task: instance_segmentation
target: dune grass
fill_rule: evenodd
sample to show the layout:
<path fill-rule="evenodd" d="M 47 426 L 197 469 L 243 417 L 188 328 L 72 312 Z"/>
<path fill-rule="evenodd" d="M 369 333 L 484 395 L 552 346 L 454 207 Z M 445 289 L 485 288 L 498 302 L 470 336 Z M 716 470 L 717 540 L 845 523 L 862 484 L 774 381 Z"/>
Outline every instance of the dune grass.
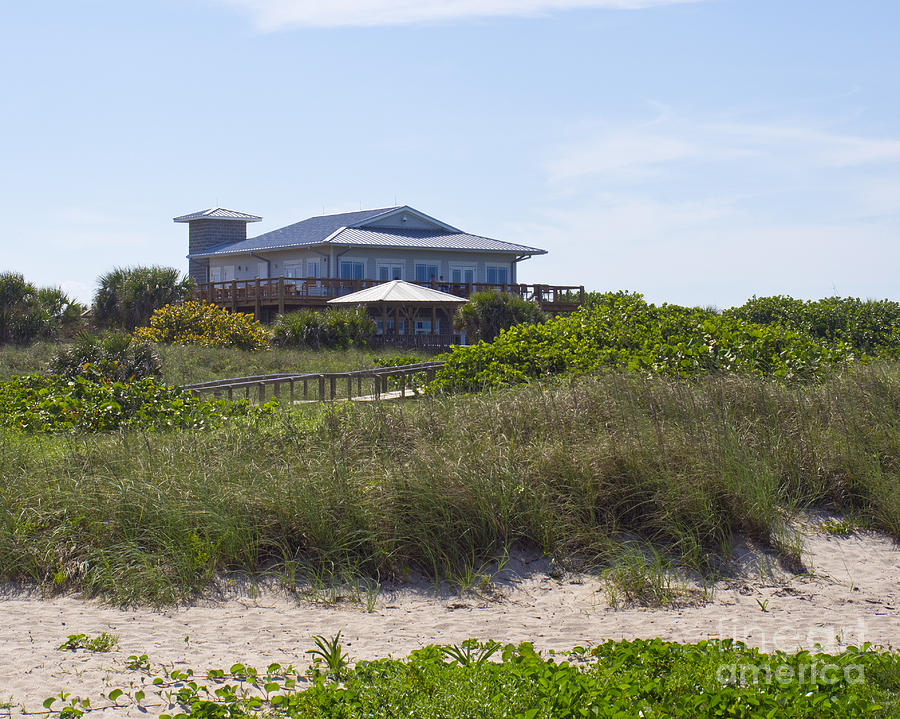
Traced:
<path fill-rule="evenodd" d="M 93 436 L 34 436 L 0 432 L 0 579 L 35 582 L 49 589 L 77 589 L 121 603 L 167 603 L 206 589 L 217 572 L 273 573 L 290 586 L 300 577 L 321 583 L 362 576 L 387 578 L 415 570 L 462 584 L 486 561 L 511 547 L 536 548 L 571 566 L 604 568 L 648 545 L 673 564 L 715 574 L 723 571 L 734 535 L 739 532 L 775 549 L 796 568 L 800 557 L 787 525 L 798 509 L 824 505 L 860 524 L 900 537 L 900 363 L 863 366 L 819 385 L 791 386 L 769 380 L 720 375 L 687 380 L 610 373 L 471 396 L 422 398 L 414 402 L 284 408 L 271 417 L 237 420 L 207 432 L 117 432 Z"/>
<path fill-rule="evenodd" d="M 162 360 L 163 380 L 168 384 L 179 385 L 233 377 L 293 371 L 300 372 L 338 372 L 370 368 L 374 366 L 373 358 L 415 354 L 405 350 L 384 349 L 312 350 L 273 349 L 268 351 L 252 352 L 231 348 L 215 348 L 177 345 L 160 345 L 155 348 Z M 55 343 L 38 343 L 28 347 L 0 346 L 0 381 L 19 375 L 45 372 L 49 362 L 62 345 Z M 423 354 L 423 361 L 429 357 Z"/>

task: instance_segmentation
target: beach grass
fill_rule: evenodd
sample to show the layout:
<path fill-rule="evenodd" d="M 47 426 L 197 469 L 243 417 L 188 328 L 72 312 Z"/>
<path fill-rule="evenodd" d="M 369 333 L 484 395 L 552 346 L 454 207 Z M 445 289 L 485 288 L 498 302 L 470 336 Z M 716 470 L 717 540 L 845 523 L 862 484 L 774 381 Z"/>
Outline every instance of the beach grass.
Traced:
<path fill-rule="evenodd" d="M 309 373 L 316 372 L 340 372 L 365 369 L 375 366 L 372 359 L 417 354 L 406 350 L 384 349 L 310 350 L 274 349 L 266 351 L 251 352 L 233 348 L 220 348 L 178 345 L 159 345 L 154 347 L 162 362 L 163 381 L 171 385 L 180 385 L 226 378 L 285 372 Z M 48 364 L 63 345 L 56 343 L 37 343 L 26 348 L 10 345 L 0 346 L 0 380 L 21 375 L 47 372 Z M 429 356 L 422 354 L 422 361 L 428 360 Z"/>
<path fill-rule="evenodd" d="M 411 402 L 314 405 L 282 408 L 270 417 L 232 420 L 216 430 L 186 432 L 125 431 L 89 436 L 0 433 L 0 579 L 34 583 L 48 590 L 79 590 L 123 604 L 161 604 L 179 601 L 207 589 L 221 572 L 274 576 L 291 588 L 300 579 L 320 586 L 363 578 L 392 579 L 416 572 L 462 585 L 491 560 L 516 547 L 544 553 L 563 566 L 601 571 L 627 578 L 639 601 L 643 566 L 650 596 L 669 596 L 658 566 L 721 576 L 736 536 L 747 537 L 778 554 L 793 571 L 803 571 L 802 552 L 790 527 L 800 510 L 824 507 L 859 525 L 900 538 L 900 363 L 860 366 L 814 386 L 731 375 L 709 375 L 690 380 L 608 373 L 473 395 L 423 397 Z"/>

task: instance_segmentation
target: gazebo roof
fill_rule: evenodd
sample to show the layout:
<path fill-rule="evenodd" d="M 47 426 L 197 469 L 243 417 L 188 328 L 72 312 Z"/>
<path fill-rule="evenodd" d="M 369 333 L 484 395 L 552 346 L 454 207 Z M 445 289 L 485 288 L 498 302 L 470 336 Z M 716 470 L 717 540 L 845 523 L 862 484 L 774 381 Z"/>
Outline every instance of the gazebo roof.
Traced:
<path fill-rule="evenodd" d="M 404 304 L 417 303 L 433 305 L 444 304 L 463 304 L 468 300 L 445 292 L 400 280 L 392 280 L 343 296 L 328 300 L 327 304 L 360 304 L 389 303 Z"/>

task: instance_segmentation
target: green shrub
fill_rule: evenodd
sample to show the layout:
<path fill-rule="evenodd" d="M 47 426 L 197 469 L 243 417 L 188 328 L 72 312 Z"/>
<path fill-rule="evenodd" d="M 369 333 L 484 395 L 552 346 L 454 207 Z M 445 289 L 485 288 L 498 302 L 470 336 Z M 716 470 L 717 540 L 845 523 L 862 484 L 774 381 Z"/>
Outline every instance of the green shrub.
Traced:
<path fill-rule="evenodd" d="M 428 361 L 422 357 L 412 354 L 405 354 L 394 356 L 382 356 L 372 355 L 372 362 L 375 367 L 399 367 L 408 365 L 417 364 Z"/>
<path fill-rule="evenodd" d="M 345 309 L 341 308 L 329 308 L 323 311 L 307 310 L 278 315 L 273 327 L 273 343 L 280 347 L 307 348 L 337 348 L 342 349 L 365 346 L 376 332 L 376 325 L 364 308 Z"/>
<path fill-rule="evenodd" d="M 69 329 L 80 321 L 82 306 L 70 299 L 58 288 L 38 288 L 25 280 L 21 274 L 6 272 L 0 274 L 0 345 L 10 343 L 25 345 L 39 339 L 55 338 L 63 329 Z"/>
<path fill-rule="evenodd" d="M 136 340 L 131 336 L 117 331 L 108 331 L 99 337 L 89 334 L 80 335 L 72 347 L 60 350 L 49 364 L 50 371 L 70 379 L 87 373 L 93 376 L 98 372 L 109 380 L 122 382 L 160 376 L 162 369 L 160 359 L 149 343 Z"/>
<path fill-rule="evenodd" d="M 157 344 L 176 344 L 215 347 L 229 347 L 252 351 L 268 349 L 270 336 L 267 329 L 249 314 L 232 312 L 214 305 L 189 301 L 175 305 L 167 305 L 155 311 L 149 321 L 149 326 L 136 328 L 133 335 L 140 340 Z"/>
<path fill-rule="evenodd" d="M 93 306 L 96 321 L 103 326 L 115 327 L 131 332 L 135 327 L 147 324 L 155 310 L 187 300 L 193 289 L 193 280 L 189 277 L 182 277 L 178 269 L 158 266 L 117 267 L 101 276 L 98 281 L 99 286 L 95 294 Z"/>
<path fill-rule="evenodd" d="M 151 378 L 125 383 L 108 381 L 103 369 L 87 364 L 79 375 L 71 379 L 58 375 L 43 376 L 31 375 L 0 382 L 0 426 L 35 433 L 60 432 L 92 433 L 127 426 L 148 429 L 197 429 L 217 424 L 223 417 L 261 411 L 252 408 L 244 401 L 202 400 L 177 388 L 159 384 Z"/>
<path fill-rule="evenodd" d="M 805 333 L 824 342 L 841 342 L 850 345 L 858 352 L 881 357 L 900 357 L 900 303 L 887 300 L 880 301 L 833 297 L 812 301 L 797 300 L 788 296 L 754 297 L 742 306 L 727 310 L 724 314 L 760 325 L 777 325 L 787 329 Z"/>
<path fill-rule="evenodd" d="M 817 650 L 767 653 L 734 640 L 707 640 L 688 645 L 656 639 L 623 640 L 542 655 L 531 643 L 509 644 L 471 639 L 452 646 L 427 645 L 410 653 L 408 657 L 359 661 L 351 668 L 346 657 L 340 655 L 339 634 L 331 642 L 317 635 L 314 654 L 323 653 L 331 660 L 329 672 L 324 659 L 309 669 L 305 683 L 298 668 L 276 664 L 258 668 L 239 663 L 226 670 L 151 669 L 146 655 L 129 657 L 123 668 L 140 672 L 142 690 L 136 706 L 146 695 L 149 706 L 170 700 L 170 714 L 160 714 L 160 719 L 191 716 L 196 719 L 270 717 L 293 719 L 395 719 L 564 719 L 587 716 L 602 719 L 712 719 L 832 719 L 896 717 L 900 698 L 900 654 L 866 644 L 832 654 Z M 80 717 L 91 702 L 61 694 L 44 701 L 46 712 L 65 717 Z M 107 690 L 106 703 L 131 696 L 121 689 Z"/>
<path fill-rule="evenodd" d="M 838 364 L 857 357 L 850 346 L 840 342 L 826 343 L 804 333 L 774 325 L 755 325 L 732 315 L 719 315 L 707 310 L 669 305 L 656 306 L 645 302 L 640 294 L 614 293 L 593 297 L 592 303 L 569 316 L 552 319 L 541 325 L 520 325 L 500 334 L 493 343 L 482 342 L 470 347 L 455 347 L 447 354 L 445 367 L 439 371 L 434 388 L 449 390 L 475 390 L 536 379 L 550 375 L 593 372 L 604 367 L 616 367 L 633 371 L 674 374 L 684 376 L 709 371 L 729 371 L 794 379 L 815 379 Z"/>
<path fill-rule="evenodd" d="M 456 329 L 465 332 L 469 340 L 474 341 L 482 340 L 490 342 L 501 332 L 513 326 L 523 324 L 538 324 L 545 320 L 546 316 L 534 302 L 527 301 L 516 295 L 491 291 L 473 293 L 467 302 L 458 309 L 454 319 Z"/>

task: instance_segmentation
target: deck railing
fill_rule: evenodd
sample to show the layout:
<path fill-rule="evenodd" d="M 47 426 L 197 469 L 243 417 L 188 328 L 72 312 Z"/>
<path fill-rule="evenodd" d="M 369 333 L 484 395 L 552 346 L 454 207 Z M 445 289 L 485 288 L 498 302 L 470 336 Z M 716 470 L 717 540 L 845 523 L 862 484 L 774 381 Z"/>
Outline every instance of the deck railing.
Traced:
<path fill-rule="evenodd" d="M 233 378 L 183 385 L 182 389 L 198 395 L 210 393 L 217 397 L 235 398 L 235 393 L 251 401 L 264 402 L 269 388 L 273 397 L 291 401 L 332 401 L 336 399 L 351 399 L 363 397 L 378 400 L 388 393 L 392 384 L 398 385 L 399 397 L 407 397 L 406 390 L 415 388 L 418 378 L 428 382 L 434 379 L 437 370 L 445 364 L 441 360 L 393 367 L 385 367 L 343 372 L 317 373 L 283 373 Z M 364 394 L 370 385 L 372 389 L 371 394 Z M 391 383 L 392 377 L 397 382 Z"/>
<path fill-rule="evenodd" d="M 309 278 L 280 277 L 276 278 L 199 283 L 194 293 L 197 299 L 233 308 L 252 306 L 258 309 L 262 306 L 278 306 L 278 311 L 283 312 L 285 308 L 307 304 L 312 306 L 324 304 L 328 300 L 381 284 L 386 281 L 369 279 Z M 486 291 L 497 291 L 514 294 L 543 306 L 562 305 L 579 305 L 583 300 L 585 287 L 541 284 L 460 282 L 433 280 L 413 283 L 465 298 L 475 292 Z"/>

